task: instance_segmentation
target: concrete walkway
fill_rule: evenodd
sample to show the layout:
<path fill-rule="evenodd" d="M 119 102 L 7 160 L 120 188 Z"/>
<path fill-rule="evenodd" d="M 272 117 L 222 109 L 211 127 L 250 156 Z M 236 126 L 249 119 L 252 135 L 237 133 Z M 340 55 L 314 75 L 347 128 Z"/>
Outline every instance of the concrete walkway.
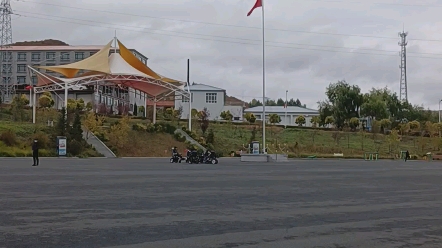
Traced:
<path fill-rule="evenodd" d="M 101 140 L 96 137 L 93 133 L 89 132 L 89 135 L 87 135 L 87 131 L 85 130 L 83 130 L 83 136 L 87 143 L 93 146 L 96 150 L 98 152 L 104 156 L 104 157 L 111 158 L 115 158 L 116 156 Z"/>
<path fill-rule="evenodd" d="M 199 148 L 205 152 L 206 150 L 206 148 L 200 144 L 186 133 L 186 132 L 181 129 L 180 130 L 179 128 L 175 130 L 175 133 L 179 133 L 183 135 L 186 139 L 188 141 L 192 144 L 197 146 Z"/>

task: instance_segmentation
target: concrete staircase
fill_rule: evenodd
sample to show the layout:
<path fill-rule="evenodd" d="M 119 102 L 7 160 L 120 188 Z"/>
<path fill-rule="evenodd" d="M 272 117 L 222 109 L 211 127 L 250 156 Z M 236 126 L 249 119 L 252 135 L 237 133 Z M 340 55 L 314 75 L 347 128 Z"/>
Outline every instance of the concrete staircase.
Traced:
<path fill-rule="evenodd" d="M 196 141 L 191 137 L 184 131 L 181 129 L 179 128 L 175 130 L 175 133 L 179 133 L 185 137 L 187 141 L 196 146 L 205 152 L 206 150 L 206 148 L 204 147 Z"/>
<path fill-rule="evenodd" d="M 113 158 L 117 157 L 106 145 L 91 132 L 87 133 L 87 130 L 83 129 L 83 137 L 87 142 L 89 144 L 93 146 L 96 150 L 98 152 L 107 158 Z"/>

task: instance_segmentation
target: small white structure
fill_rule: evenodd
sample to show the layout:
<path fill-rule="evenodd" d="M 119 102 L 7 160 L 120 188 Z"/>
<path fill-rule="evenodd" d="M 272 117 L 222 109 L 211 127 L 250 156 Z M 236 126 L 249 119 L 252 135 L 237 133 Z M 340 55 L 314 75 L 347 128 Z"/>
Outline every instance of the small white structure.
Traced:
<path fill-rule="evenodd" d="M 243 120 L 243 106 L 238 106 L 226 105 L 226 90 L 219 88 L 203 84 L 197 84 L 193 83 L 195 84 L 190 85 L 189 90 L 191 94 L 191 105 L 192 109 L 197 109 L 195 110 L 200 111 L 206 108 L 210 114 L 209 120 L 221 120 L 220 114 L 224 111 L 229 111 L 233 116 L 234 120 L 239 121 Z M 187 98 L 180 95 L 175 97 L 175 109 L 182 107 L 183 113 L 182 111 L 181 119 L 187 119 L 189 116 L 189 101 Z M 188 86 L 184 86 L 184 91 L 188 90 Z"/>
<path fill-rule="evenodd" d="M 265 106 L 266 114 L 266 120 L 268 120 L 270 114 L 276 114 L 280 116 L 281 120 L 280 125 L 297 126 L 295 122 L 296 118 L 300 116 L 304 116 L 306 120 L 306 124 L 304 126 L 309 127 L 313 126 L 310 121 L 313 116 L 319 116 L 319 111 L 317 110 L 306 108 L 294 106 L 289 106 L 285 109 L 284 106 Z M 262 116 L 263 108 L 264 107 L 260 106 L 249 108 L 244 110 L 244 113 L 251 113 L 255 115 L 256 119 L 262 121 Z M 285 117 L 287 112 L 287 120 Z"/>

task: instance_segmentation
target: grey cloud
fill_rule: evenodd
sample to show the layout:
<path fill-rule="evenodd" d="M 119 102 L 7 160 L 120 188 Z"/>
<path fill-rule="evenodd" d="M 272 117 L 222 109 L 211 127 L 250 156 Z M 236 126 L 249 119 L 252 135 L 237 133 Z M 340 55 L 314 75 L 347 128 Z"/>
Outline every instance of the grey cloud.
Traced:
<path fill-rule="evenodd" d="M 409 31 L 408 66 L 409 98 L 415 103 L 422 103 L 437 109 L 437 89 L 440 76 L 440 60 L 421 57 L 442 57 L 442 55 L 426 55 L 418 53 L 442 53 L 442 43 L 418 41 L 412 39 L 442 39 L 442 35 L 437 32 L 440 16 L 438 8 L 407 7 L 369 4 L 349 4 L 309 1 L 278 0 L 266 4 L 266 41 L 292 43 L 296 44 L 281 44 L 269 42 L 266 52 L 267 78 L 267 95 L 272 98 L 285 97 L 285 90 L 289 90 L 289 97 L 299 98 L 310 107 L 316 107 L 316 101 L 324 98 L 325 87 L 331 82 L 344 79 L 353 84 L 359 84 L 364 91 L 374 87 L 388 86 L 395 91 L 399 91 L 399 50 L 397 34 L 402 28 L 402 23 L 406 20 L 405 29 Z M 118 37 L 126 45 L 138 50 L 150 58 L 149 65 L 162 74 L 184 80 L 186 76 L 186 59 L 191 58 L 191 80 L 225 88 L 229 94 L 247 99 L 262 96 L 261 55 L 261 30 L 174 21 L 169 19 L 181 19 L 212 23 L 261 27 L 260 10 L 249 17 L 245 16 L 255 1 L 229 0 L 222 1 L 206 0 L 164 0 L 160 1 L 146 0 L 111 1 L 95 0 L 87 2 L 61 2 L 56 4 L 126 13 L 131 15 L 121 15 L 63 8 L 26 2 L 12 4 L 17 13 L 24 11 L 82 19 L 91 20 L 89 26 L 21 17 L 14 20 L 14 40 L 34 40 L 50 38 L 60 39 L 70 44 L 105 44 L 114 37 L 114 29 L 118 29 Z M 321 35 L 307 32 L 318 32 L 367 35 L 397 38 L 385 39 L 339 35 Z M 306 32 L 288 32 L 270 30 L 270 28 L 287 29 Z M 136 15 L 158 16 L 166 19 L 144 18 Z M 393 52 L 371 51 L 363 49 L 386 50 Z M 373 55 L 369 53 L 388 54 L 392 56 Z M 181 34 L 177 32 L 195 33 L 195 35 Z M 169 31 L 154 31 L 150 29 L 160 29 Z M 229 39 L 214 36 L 234 37 Z M 65 19 L 66 22 L 80 22 Z M 226 40 L 232 43 L 213 40 Z M 391 3 L 395 0 L 384 0 Z M 105 28 L 96 26 L 110 26 Z"/>

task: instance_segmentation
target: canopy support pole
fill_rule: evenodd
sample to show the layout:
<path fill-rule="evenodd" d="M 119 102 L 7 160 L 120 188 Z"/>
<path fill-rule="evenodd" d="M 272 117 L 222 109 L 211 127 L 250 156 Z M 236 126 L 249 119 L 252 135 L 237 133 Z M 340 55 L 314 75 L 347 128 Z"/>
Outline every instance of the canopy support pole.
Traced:
<path fill-rule="evenodd" d="M 32 102 L 32 112 L 33 124 L 37 123 L 36 122 L 36 93 L 34 89 L 33 93 Z"/>
<path fill-rule="evenodd" d="M 157 106 L 156 107 L 157 100 L 156 95 L 154 98 L 153 105 L 153 124 L 156 124 Z"/>

